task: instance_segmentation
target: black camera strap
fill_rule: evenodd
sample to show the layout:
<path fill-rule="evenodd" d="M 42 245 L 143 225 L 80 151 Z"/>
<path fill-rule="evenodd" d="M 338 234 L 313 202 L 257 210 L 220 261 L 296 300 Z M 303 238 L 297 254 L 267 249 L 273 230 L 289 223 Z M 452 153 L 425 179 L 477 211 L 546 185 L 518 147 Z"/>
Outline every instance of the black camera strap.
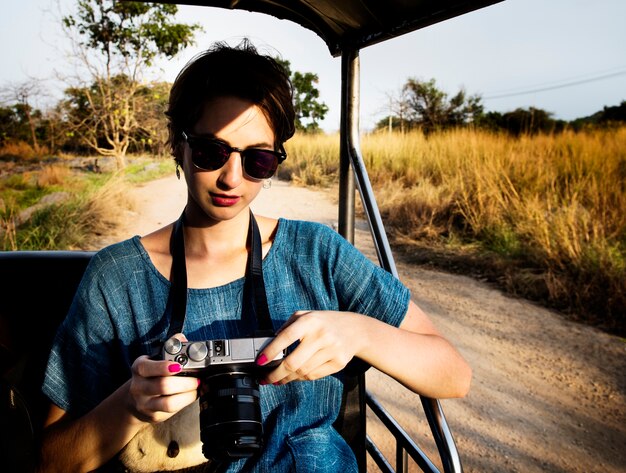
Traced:
<path fill-rule="evenodd" d="M 258 337 L 273 336 L 274 332 L 268 305 L 262 267 L 262 242 L 258 225 L 251 211 L 248 235 L 248 244 L 249 248 L 243 295 L 242 318 L 246 316 L 250 317 L 257 322 L 256 330 L 254 335 Z"/>
<path fill-rule="evenodd" d="M 274 332 L 267 300 L 262 269 L 262 245 L 258 225 L 251 211 L 247 244 L 249 248 L 243 294 L 242 319 L 256 320 L 256 330 L 253 336 L 271 336 Z M 176 333 L 182 333 L 186 315 L 187 301 L 187 277 L 183 228 L 184 224 L 184 210 L 179 219 L 175 222 L 170 243 L 170 249 L 173 259 L 172 264 L 171 287 L 166 309 L 166 313 L 170 313 L 170 325 L 167 337 L 168 339 Z"/>

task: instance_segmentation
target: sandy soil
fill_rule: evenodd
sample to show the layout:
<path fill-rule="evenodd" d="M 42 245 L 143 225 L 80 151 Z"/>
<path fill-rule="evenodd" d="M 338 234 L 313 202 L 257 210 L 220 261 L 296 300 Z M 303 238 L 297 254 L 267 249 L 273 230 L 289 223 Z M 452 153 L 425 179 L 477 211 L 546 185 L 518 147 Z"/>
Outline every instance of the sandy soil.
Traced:
<path fill-rule="evenodd" d="M 414 298 L 432 317 L 436 324 L 460 350 L 474 368 L 474 378 L 471 393 L 465 399 L 441 401 L 458 447 L 465 472 L 626 472 L 626 342 L 592 328 L 569 322 L 558 314 L 526 301 L 508 297 L 490 286 L 466 277 L 429 270 L 407 264 L 398 258 L 397 263 L 401 278 L 411 290 Z M 184 206 L 186 191 L 185 184 L 171 177 L 137 187 L 132 193 L 136 208 L 125 216 L 125 223 L 115 235 L 110 235 L 108 242 L 151 231 L 176 219 Z M 272 188 L 262 191 L 252 210 L 261 215 L 305 219 L 336 225 L 337 208 L 330 193 L 294 187 L 274 179 Z M 367 386 L 437 464 L 439 464 L 418 397 L 380 373 L 369 370 Z M 393 464 L 396 447 L 376 422 L 368 423 L 368 433 L 381 447 Z M 363 222 L 357 222 L 356 244 L 367 256 L 374 257 L 370 237 Z M 414 464 L 409 471 L 419 471 Z"/>

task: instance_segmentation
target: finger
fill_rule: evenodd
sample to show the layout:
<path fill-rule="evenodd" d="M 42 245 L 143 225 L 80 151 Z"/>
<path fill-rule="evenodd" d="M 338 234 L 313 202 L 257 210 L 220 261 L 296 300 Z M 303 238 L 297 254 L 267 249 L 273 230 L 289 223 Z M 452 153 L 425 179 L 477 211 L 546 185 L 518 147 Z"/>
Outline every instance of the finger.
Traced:
<path fill-rule="evenodd" d="M 304 311 L 300 310 L 295 312 L 294 312 L 290 318 L 277 330 L 276 334 L 278 334 L 288 327 L 296 321 L 301 317 L 309 314 L 313 312 L 311 311 Z"/>
<path fill-rule="evenodd" d="M 152 360 L 146 355 L 142 355 L 136 359 L 132 366 L 131 370 L 134 375 L 136 375 L 147 378 L 151 377 L 166 376 L 174 375 L 178 373 L 182 370 L 182 366 L 178 363 L 164 360 Z"/>
<path fill-rule="evenodd" d="M 170 376 L 166 377 L 140 378 L 137 382 L 136 390 L 146 396 L 154 396 L 173 395 L 185 392 L 195 392 L 199 385 L 199 381 L 197 378 L 185 377 L 175 377 Z"/>
<path fill-rule="evenodd" d="M 179 411 L 196 400 L 197 396 L 194 393 L 188 392 L 167 396 L 156 396 L 149 399 L 145 405 L 146 409 L 154 412 L 175 413 Z"/>
<path fill-rule="evenodd" d="M 326 354 L 320 349 L 321 347 L 314 341 L 300 343 L 296 349 L 285 358 L 277 368 L 281 372 L 285 373 L 286 376 L 293 374 L 305 375 L 309 371 L 315 366 L 328 361 L 328 354 Z"/>
<path fill-rule="evenodd" d="M 314 370 L 308 373 L 307 380 L 315 380 L 320 379 L 324 377 L 332 375 L 340 371 L 343 367 L 339 365 L 332 360 L 319 366 Z"/>
<path fill-rule="evenodd" d="M 312 358 L 306 361 L 294 375 L 297 375 L 297 379 L 306 380 L 314 380 L 327 375 L 333 374 L 341 370 L 347 365 L 347 361 L 344 361 L 329 350 L 324 350 L 319 352 Z M 322 375 L 319 373 L 325 373 Z"/>
<path fill-rule="evenodd" d="M 305 321 L 298 324 L 294 322 L 301 321 L 303 317 L 311 312 L 296 312 L 281 328 L 272 342 L 271 342 L 264 348 L 262 353 L 257 356 L 257 364 L 264 365 L 268 362 L 274 359 L 284 350 L 302 338 L 306 332 Z"/>
<path fill-rule="evenodd" d="M 306 377 L 302 378 L 296 375 L 288 376 L 278 381 L 271 384 L 280 385 L 295 381 L 314 381 L 333 374 L 337 373 L 340 369 L 334 361 L 330 361 L 318 366 L 313 370 L 307 373 Z"/>
<path fill-rule="evenodd" d="M 328 362 L 331 358 L 332 354 L 325 350 L 321 350 L 310 353 L 301 350 L 298 354 L 303 357 L 289 359 L 295 352 L 290 355 L 273 371 L 267 376 L 267 381 L 272 383 L 282 383 L 298 379 L 301 380 L 308 380 L 310 373 L 318 369 L 322 365 Z"/>

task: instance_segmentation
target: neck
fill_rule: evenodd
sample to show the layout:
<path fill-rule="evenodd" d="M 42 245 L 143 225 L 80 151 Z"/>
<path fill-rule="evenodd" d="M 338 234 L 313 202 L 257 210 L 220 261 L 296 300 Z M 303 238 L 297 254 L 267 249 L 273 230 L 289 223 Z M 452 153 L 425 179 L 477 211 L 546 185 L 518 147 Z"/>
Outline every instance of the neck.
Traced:
<path fill-rule="evenodd" d="M 206 256 L 211 257 L 217 255 L 226 255 L 236 252 L 245 251 L 248 233 L 249 221 L 249 211 L 245 210 L 241 212 L 234 218 L 227 220 L 210 222 L 205 219 L 203 220 L 195 217 L 192 211 L 185 209 L 185 244 L 187 255 Z"/>

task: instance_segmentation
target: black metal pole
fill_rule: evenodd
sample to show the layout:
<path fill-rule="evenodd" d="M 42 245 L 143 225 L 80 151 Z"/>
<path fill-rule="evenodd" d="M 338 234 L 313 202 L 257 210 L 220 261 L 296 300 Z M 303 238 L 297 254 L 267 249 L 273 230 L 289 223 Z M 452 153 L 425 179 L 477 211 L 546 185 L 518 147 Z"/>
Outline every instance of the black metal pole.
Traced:
<path fill-rule="evenodd" d="M 360 150 L 359 109 L 359 98 L 360 90 L 359 85 L 360 63 L 358 50 L 343 50 L 342 55 L 342 117 L 340 135 L 341 142 L 340 147 L 339 231 L 348 241 L 354 242 L 354 191 L 355 179 L 367 218 L 379 261 L 382 267 L 397 277 L 397 271 L 389 243 Z"/>
<path fill-rule="evenodd" d="M 355 182 L 357 184 L 381 266 L 398 278 L 398 273 L 360 149 L 359 112 L 359 79 L 360 67 L 358 50 L 345 48 L 342 52 L 342 82 L 340 144 L 339 233 L 350 242 L 354 243 L 355 197 Z M 439 401 L 421 396 L 422 404 L 438 448 L 445 473 L 459 473 L 463 471 L 459 455 Z M 406 471 L 408 462 L 405 450 L 401 459 L 402 469 Z M 365 380 L 363 374 L 359 385 L 365 388 Z M 364 396 L 360 398 L 363 403 Z"/>
<path fill-rule="evenodd" d="M 355 188 L 354 175 L 351 168 L 350 159 L 349 138 L 351 128 L 359 126 L 359 96 L 358 83 L 359 79 L 358 50 L 342 51 L 341 78 L 341 111 L 340 134 L 340 158 L 339 181 L 339 201 L 338 232 L 350 242 L 354 244 L 355 200 Z"/>

